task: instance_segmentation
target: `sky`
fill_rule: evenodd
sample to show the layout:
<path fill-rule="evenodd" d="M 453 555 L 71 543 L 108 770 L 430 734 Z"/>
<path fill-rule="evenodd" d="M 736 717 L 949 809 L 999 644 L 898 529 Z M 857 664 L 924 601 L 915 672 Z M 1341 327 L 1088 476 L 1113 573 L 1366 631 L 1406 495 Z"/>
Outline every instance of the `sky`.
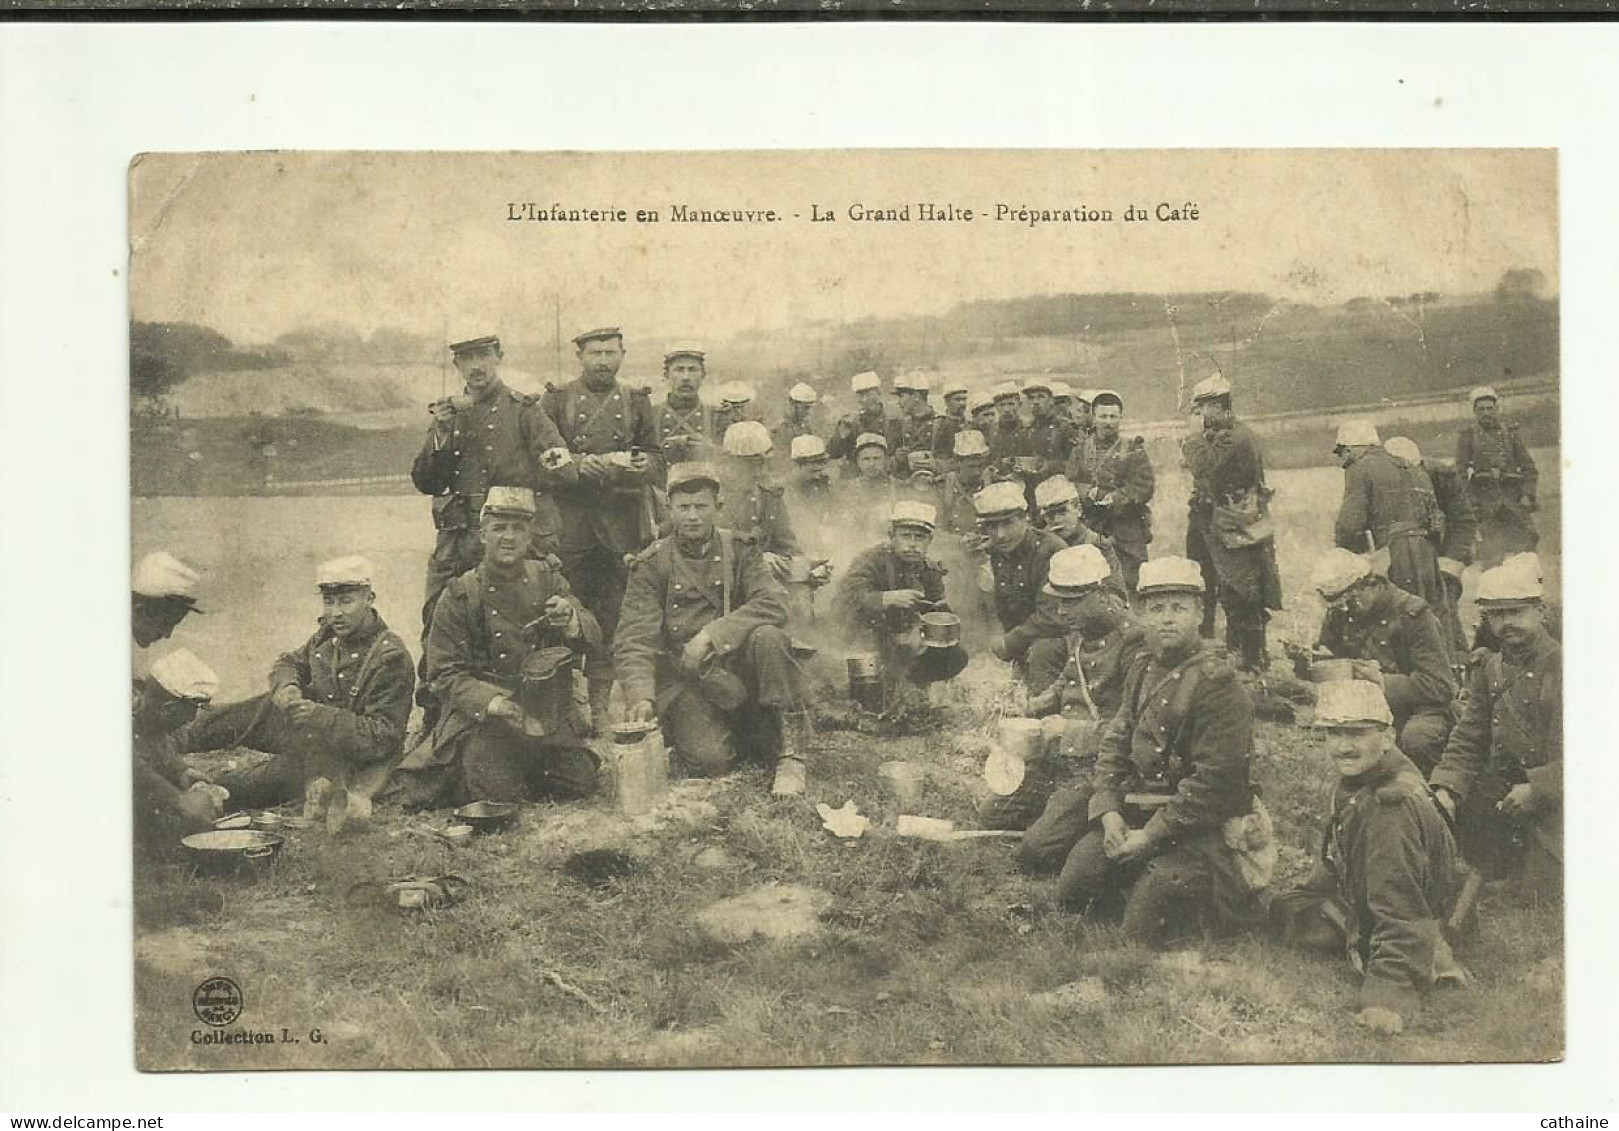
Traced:
<path fill-rule="evenodd" d="M 1070 292 L 1256 291 L 1315 305 L 1425 290 L 1449 295 L 1490 291 L 1508 268 L 1532 267 L 1557 291 L 1556 160 L 1552 150 L 1231 150 L 1135 151 L 844 150 L 713 153 L 408 154 L 283 152 L 143 155 L 131 171 L 132 311 L 137 320 L 196 322 L 251 345 L 300 327 L 337 323 L 366 334 L 387 326 L 458 339 L 483 334 L 549 339 L 558 317 L 565 337 L 596 324 L 621 324 L 627 339 L 720 341 L 742 331 L 777 330 L 809 322 L 943 312 L 958 301 Z M 628 210 L 626 223 L 512 222 L 510 205 Z M 1038 224 L 992 218 L 997 207 L 1111 210 L 1115 221 Z M 671 205 L 777 211 L 779 222 L 750 224 L 677 223 Z M 923 201 L 975 210 L 971 223 L 921 220 Z M 1126 207 L 1162 205 L 1199 218 L 1124 222 Z M 911 209 L 909 222 L 857 221 L 853 207 Z M 658 210 L 659 224 L 633 222 L 639 209 Z"/>

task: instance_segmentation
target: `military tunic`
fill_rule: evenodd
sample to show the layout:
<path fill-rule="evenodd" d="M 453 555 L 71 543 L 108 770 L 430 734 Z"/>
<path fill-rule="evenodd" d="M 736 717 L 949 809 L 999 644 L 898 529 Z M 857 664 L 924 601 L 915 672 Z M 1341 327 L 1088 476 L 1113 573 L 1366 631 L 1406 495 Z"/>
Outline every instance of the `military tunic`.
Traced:
<path fill-rule="evenodd" d="M 895 474 L 906 474 L 915 469 L 910 466 L 910 454 L 914 451 L 933 453 L 940 420 L 931 410 L 925 416 L 906 413 L 897 417 L 897 444 L 890 450 Z"/>
<path fill-rule="evenodd" d="M 991 549 L 989 556 L 994 576 L 996 613 L 1006 637 L 1006 649 L 1013 658 L 1021 658 L 1036 639 L 1059 638 L 1064 634 L 1055 612 L 1055 599 L 1043 594 L 1052 555 L 1065 548 L 1062 540 L 1047 532 L 1030 529 L 1024 539 L 1008 553 Z"/>
<path fill-rule="evenodd" d="M 937 425 L 933 434 L 933 452 L 936 464 L 947 467 L 954 458 L 954 442 L 956 434 L 970 426 L 965 418 L 964 414 L 947 413 L 937 418 Z"/>
<path fill-rule="evenodd" d="M 718 523 L 752 544 L 761 552 L 771 553 L 787 558 L 798 556 L 801 551 L 785 498 L 785 488 L 775 483 L 754 481 L 741 488 L 729 483 L 722 493 L 722 507 Z"/>
<path fill-rule="evenodd" d="M 656 428 L 665 467 L 681 462 L 713 460 L 716 449 L 716 440 L 709 427 L 708 410 L 697 397 L 682 398 L 671 392 L 657 412 Z"/>
<path fill-rule="evenodd" d="M 853 468 L 859 436 L 868 433 L 884 436 L 891 457 L 900 442 L 900 421 L 895 417 L 889 415 L 884 408 L 874 412 L 862 412 L 841 417 L 834 428 L 833 434 L 827 443 L 827 455 L 834 460 L 846 460 L 849 466 L 849 474 L 853 475 Z"/>
<path fill-rule="evenodd" d="M 1078 428 L 1072 423 L 1054 414 L 1043 419 L 1036 418 L 1023 430 L 1020 454 L 1032 457 L 1038 461 L 1037 469 L 1031 474 L 1031 481 L 1037 483 L 1064 471 L 1079 437 Z"/>
<path fill-rule="evenodd" d="M 1463 876 L 1454 838 L 1416 768 L 1396 750 L 1391 750 L 1369 772 L 1336 782 L 1319 867 L 1300 890 L 1276 897 L 1276 903 L 1292 909 L 1295 919 L 1306 906 L 1319 918 L 1326 902 L 1335 900 L 1349 935 L 1347 940 L 1336 925 L 1325 932 L 1325 942 L 1341 954 L 1346 943 L 1352 948 L 1362 977 L 1358 1008 L 1386 1008 L 1406 1016 L 1413 1012 L 1421 994 L 1451 962 L 1442 927 L 1460 892 Z"/>
<path fill-rule="evenodd" d="M 1437 504 L 1430 488 L 1426 495 L 1412 475 L 1381 448 L 1373 448 L 1359 454 L 1344 471 L 1343 495 L 1335 526 L 1335 545 L 1359 553 L 1368 552 L 1368 535 L 1374 548 L 1390 550 L 1389 580 L 1403 590 L 1419 597 L 1433 607 L 1443 608 L 1445 597 L 1443 582 L 1438 569 L 1434 541 L 1442 531 Z"/>
<path fill-rule="evenodd" d="M 1440 556 L 1451 558 L 1465 565 L 1473 563 L 1478 535 L 1478 521 L 1465 481 L 1453 466 L 1425 461 L 1423 467 L 1427 471 L 1437 504 L 1444 518 L 1443 535 L 1437 548 Z"/>
<path fill-rule="evenodd" d="M 1124 565 L 1127 590 L 1133 595 L 1141 563 L 1147 559 L 1152 538 L 1150 505 L 1155 493 L 1155 473 L 1141 436 L 1126 443 L 1122 435 L 1105 445 L 1092 433 L 1081 433 L 1067 466 L 1067 476 L 1081 490 L 1085 523 L 1111 540 Z"/>
<path fill-rule="evenodd" d="M 1562 656 L 1560 644 L 1544 631 L 1525 646 L 1489 655 L 1469 673 L 1467 698 L 1431 782 L 1458 796 L 1457 833 L 1466 858 L 1492 879 L 1508 873 L 1532 844 L 1560 864 L 1562 857 L 1563 743 L 1562 728 Z M 1523 822 L 1498 811 L 1495 806 L 1513 786 L 1526 782 L 1533 788 L 1533 809 Z"/>
<path fill-rule="evenodd" d="M 844 573 L 835 591 L 834 610 L 839 622 L 854 637 L 873 637 L 881 646 L 916 628 L 922 611 L 949 611 L 945 587 L 946 567 L 930 559 L 914 564 L 902 562 L 890 544 L 872 546 L 858 555 Z M 926 610 L 908 610 L 888 608 L 883 605 L 883 593 L 904 588 L 919 592 L 934 607 Z"/>
<path fill-rule="evenodd" d="M 520 801 L 541 793 L 570 798 L 587 795 L 595 789 L 596 763 L 583 747 L 590 725 L 574 704 L 563 719 L 543 720 L 546 734 L 529 736 L 506 719 L 490 718 L 487 710 L 498 697 L 519 697 L 525 660 L 538 645 L 569 647 L 578 657 L 602 646 L 601 626 L 574 596 L 563 572 L 549 560 L 528 561 L 511 574 L 485 562 L 447 587 L 436 611 L 429 639 L 426 667 L 435 695 L 445 707 L 428 739 L 407 754 L 394 778 L 403 805 L 422 808 L 469 799 Z M 557 595 L 569 600 L 578 615 L 580 635 L 568 641 L 544 622 L 546 602 Z"/>
<path fill-rule="evenodd" d="M 802 706 L 796 667 L 788 648 L 786 595 L 764 564 L 760 551 L 718 527 L 702 547 L 687 547 L 674 537 L 660 539 L 634 559 L 614 649 L 618 675 L 628 703 L 653 701 L 667 739 L 690 770 L 720 773 L 736 759 L 735 731 L 741 719 L 710 702 L 698 681 L 679 666 L 682 650 L 701 631 L 712 641 L 717 663 L 742 680 L 751 698 L 743 709 L 794 710 Z"/>
<path fill-rule="evenodd" d="M 547 470 L 541 463 L 544 453 L 567 447 L 551 417 L 542 408 L 537 397 L 520 394 L 498 382 L 467 410 L 456 412 L 448 438 L 441 438 L 432 426 L 411 468 L 412 482 L 418 491 L 433 496 L 433 515 L 437 536 L 426 574 L 422 639 L 424 650 L 434 604 L 445 584 L 481 561 L 482 548 L 478 527 L 481 508 L 490 486 L 523 486 L 537 492 L 537 512 L 532 525 L 539 553 L 555 550 L 560 520 L 552 494 L 571 478 L 572 469 Z"/>
<path fill-rule="evenodd" d="M 415 677 L 413 661 L 404 643 L 373 609 L 366 623 L 344 642 L 324 624 L 301 647 L 280 656 L 269 673 L 269 693 L 203 713 L 185 732 L 186 749 L 209 750 L 243 745 L 272 754 L 271 760 L 220 776 L 217 783 L 230 790 L 234 805 L 259 809 L 302 797 L 306 785 L 320 776 L 344 785 L 365 767 L 381 765 L 398 756 L 403 746 L 406 724 L 412 708 Z M 270 700 L 287 685 L 296 686 L 304 699 L 313 705 L 304 721 L 296 723 Z"/>
<path fill-rule="evenodd" d="M 1374 605 L 1354 617 L 1343 606 L 1330 608 L 1322 624 L 1318 643 L 1336 658 L 1374 660 L 1383 673 L 1384 689 L 1399 735 L 1399 749 L 1425 772 L 1431 771 L 1440 757 L 1453 720 L 1452 705 L 1457 689 L 1444 633 L 1431 608 L 1423 600 L 1386 584 Z"/>
<path fill-rule="evenodd" d="M 1538 489 L 1538 470 L 1514 423 L 1498 419 L 1496 428 L 1486 429 L 1475 420 L 1463 428 L 1457 440 L 1456 470 L 1466 478 L 1485 547 L 1483 559 L 1486 566 L 1498 563 L 1504 555 L 1534 549 L 1539 540 L 1532 513 Z"/>

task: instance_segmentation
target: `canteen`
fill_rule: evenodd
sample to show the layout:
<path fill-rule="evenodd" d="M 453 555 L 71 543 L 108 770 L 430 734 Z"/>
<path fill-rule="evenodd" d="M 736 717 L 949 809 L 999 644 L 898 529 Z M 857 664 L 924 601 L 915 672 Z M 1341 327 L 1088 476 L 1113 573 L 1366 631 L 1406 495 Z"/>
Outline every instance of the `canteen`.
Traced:
<path fill-rule="evenodd" d="M 648 812 L 654 804 L 668 792 L 669 768 L 668 754 L 660 728 L 654 723 L 622 722 L 611 727 L 612 742 L 610 749 L 617 801 L 621 812 L 626 816 L 637 816 Z"/>

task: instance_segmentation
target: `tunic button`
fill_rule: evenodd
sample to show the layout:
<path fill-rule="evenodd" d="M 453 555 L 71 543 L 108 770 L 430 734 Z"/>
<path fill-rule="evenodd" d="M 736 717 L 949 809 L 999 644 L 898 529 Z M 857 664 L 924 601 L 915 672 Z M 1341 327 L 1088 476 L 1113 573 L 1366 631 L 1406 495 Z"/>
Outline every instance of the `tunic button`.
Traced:
<path fill-rule="evenodd" d="M 494 430 L 494 425 L 491 423 L 485 426 L 489 430 Z"/>
<path fill-rule="evenodd" d="M 683 586 L 679 583 L 674 583 L 674 590 L 680 590 Z"/>
<path fill-rule="evenodd" d="M 496 588 L 494 586 L 490 586 L 488 589 L 489 592 L 492 593 L 496 592 Z"/>
<path fill-rule="evenodd" d="M 501 631 L 497 631 L 493 634 L 495 638 L 499 638 L 503 635 Z"/>
<path fill-rule="evenodd" d="M 508 654 L 504 652 L 499 653 L 499 658 L 503 659 L 507 658 Z"/>

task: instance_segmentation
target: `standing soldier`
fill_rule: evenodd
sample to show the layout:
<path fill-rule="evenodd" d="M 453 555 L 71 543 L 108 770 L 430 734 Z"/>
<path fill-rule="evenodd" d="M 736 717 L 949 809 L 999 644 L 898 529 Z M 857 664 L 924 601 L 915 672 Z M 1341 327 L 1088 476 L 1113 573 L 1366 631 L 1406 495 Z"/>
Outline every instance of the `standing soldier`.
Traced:
<path fill-rule="evenodd" d="M 1152 535 L 1151 501 L 1155 492 L 1155 473 L 1141 436 L 1125 441 L 1121 433 L 1123 398 L 1114 390 L 1097 390 L 1091 405 L 1092 430 L 1081 432 L 1068 465 L 1068 476 L 1083 494 L 1083 518 L 1091 528 L 1110 539 L 1122 565 L 1126 589 L 1133 598 L 1141 564 L 1147 559 Z"/>
<path fill-rule="evenodd" d="M 1322 684 L 1313 725 L 1322 731 L 1337 776 L 1320 864 L 1302 889 L 1274 897 L 1269 913 L 1287 941 L 1305 948 L 1348 956 L 1362 978 L 1357 1005 L 1357 1023 L 1383 1035 L 1398 1035 L 1431 984 L 1464 980 L 1445 936 L 1446 923 L 1461 892 L 1464 876 L 1451 831 L 1435 806 L 1421 774 L 1394 745 L 1391 710 L 1376 685 L 1358 679 Z"/>
<path fill-rule="evenodd" d="M 944 385 L 942 394 L 946 412 L 939 419 L 934 434 L 933 456 L 936 466 L 945 470 L 953 456 L 954 437 L 961 430 L 972 425 L 968 421 L 969 390 L 964 382 L 952 381 Z"/>
<path fill-rule="evenodd" d="M 1055 599 L 1043 594 L 1052 555 L 1066 547 L 1057 536 L 1032 528 L 1020 483 L 1000 482 L 984 487 L 973 498 L 980 532 L 986 537 L 990 570 L 993 577 L 996 611 L 1002 632 L 990 645 L 997 658 L 1014 663 L 1020 676 L 1031 687 L 1044 689 L 1058 676 L 1066 659 L 1066 645 L 1055 612 Z"/>
<path fill-rule="evenodd" d="M 548 559 L 534 560 L 527 552 L 535 500 L 528 488 L 499 486 L 490 489 L 479 519 L 486 552 L 479 566 L 448 585 L 436 609 L 428 643 L 427 672 L 444 709 L 429 738 L 407 753 L 390 784 L 401 804 L 413 808 L 431 808 L 473 800 L 520 802 L 537 796 L 576 800 L 595 792 L 598 765 L 585 740 L 591 728 L 574 701 L 572 672 L 582 655 L 602 648 L 602 633 L 593 616 L 573 597 L 566 579 Z"/>
<path fill-rule="evenodd" d="M 957 431 L 953 443 L 951 467 L 942 486 L 941 526 L 948 533 L 958 537 L 969 536 L 975 541 L 980 537 L 977 531 L 977 513 L 973 506 L 973 496 L 985 486 L 989 455 L 989 449 L 983 433 L 973 427 Z"/>
<path fill-rule="evenodd" d="M 967 422 L 963 427 L 978 430 L 988 444 L 997 429 L 998 416 L 993 393 L 989 391 L 978 391 L 969 395 L 967 406 Z"/>
<path fill-rule="evenodd" d="M 809 530 L 818 533 L 833 515 L 835 501 L 826 444 L 818 435 L 796 436 L 791 442 L 790 454 L 793 466 L 792 476 L 787 489 L 791 510 L 800 515 Z"/>
<path fill-rule="evenodd" d="M 1073 418 L 1080 433 L 1089 435 L 1094 429 L 1094 399 L 1100 391 L 1093 389 L 1075 390 L 1073 408 Z"/>
<path fill-rule="evenodd" d="M 700 398 L 700 388 L 706 376 L 706 354 L 700 346 L 690 343 L 672 344 L 664 354 L 663 367 L 668 389 L 665 402 L 657 412 L 657 432 L 665 465 L 691 460 L 709 460 L 713 458 L 715 437 L 708 428 L 707 411 Z"/>
<path fill-rule="evenodd" d="M 1337 547 L 1324 555 L 1311 580 L 1328 606 L 1316 644 L 1317 657 L 1356 660 L 1356 677 L 1379 684 L 1392 712 L 1398 747 L 1425 774 L 1431 772 L 1443 751 L 1454 718 L 1451 705 L 1457 691 L 1443 629 L 1430 606 L 1373 573 L 1365 557 Z M 1302 655 L 1296 658 L 1296 672 L 1302 679 L 1309 675 L 1309 666 Z"/>
<path fill-rule="evenodd" d="M 1393 584 L 1425 601 L 1430 608 L 1443 609 L 1446 599 L 1433 539 L 1442 532 L 1442 521 L 1431 489 L 1424 493 L 1421 484 L 1382 447 L 1376 429 L 1369 420 L 1347 420 L 1338 430 L 1334 451 L 1345 470 L 1342 499 L 1335 526 L 1335 543 L 1340 548 L 1362 554 L 1386 548 L 1390 559 L 1388 577 Z"/>
<path fill-rule="evenodd" d="M 1192 403 L 1202 419 L 1202 429 L 1183 443 L 1183 452 L 1193 480 L 1186 539 L 1187 557 L 1199 563 L 1204 575 L 1202 635 L 1212 639 L 1216 603 L 1225 609 L 1227 645 L 1242 670 L 1262 674 L 1267 665 L 1266 626 L 1270 611 L 1282 608 L 1280 581 L 1270 523 L 1262 452 L 1253 431 L 1236 420 L 1231 404 L 1231 386 L 1223 376 L 1215 375 L 1193 386 Z"/>
<path fill-rule="evenodd" d="M 1472 561 L 1477 528 L 1465 487 L 1450 467 L 1432 467 L 1424 459 L 1416 443 L 1406 437 L 1390 437 L 1383 447 L 1407 473 L 1419 495 L 1425 496 L 1424 507 L 1433 517 L 1430 527 L 1430 540 L 1438 556 L 1436 562 L 1444 592 L 1444 602 L 1433 609 L 1445 632 L 1454 668 L 1468 652 L 1467 638 L 1460 619 L 1463 568 Z"/>
<path fill-rule="evenodd" d="M 890 417 L 884 405 L 881 381 L 875 372 L 868 371 L 855 375 L 851 380 L 851 388 L 857 399 L 857 412 L 840 418 L 828 443 L 829 457 L 847 462 L 846 474 L 854 474 L 857 442 L 866 434 L 880 435 L 888 448 L 893 448 L 897 437 L 897 422 Z"/>
<path fill-rule="evenodd" d="M 913 372 L 896 378 L 894 384 L 900 410 L 897 422 L 897 440 L 895 450 L 891 453 L 895 474 L 904 477 L 918 470 L 931 470 L 931 462 L 939 421 L 930 402 L 928 381 L 925 375 Z M 913 464 L 912 453 L 916 453 L 918 458 Z"/>
<path fill-rule="evenodd" d="M 535 517 L 535 545 L 537 553 L 557 552 L 559 531 L 558 507 L 548 493 L 562 491 L 575 475 L 567 448 L 554 422 L 534 396 L 515 393 L 500 380 L 499 369 L 503 356 L 499 338 L 492 335 L 450 344 L 453 363 L 465 386 L 465 393 L 435 402 L 431 407 L 433 422 L 411 469 L 412 481 L 418 491 L 431 496 L 436 542 L 427 566 L 422 618 L 423 674 L 425 678 L 425 650 L 434 606 L 447 582 L 478 565 L 483 551 L 477 519 L 491 484 L 520 485 L 534 490 L 541 499 Z M 432 713 L 430 691 L 424 677 L 418 696 Z"/>
<path fill-rule="evenodd" d="M 409 651 L 374 608 L 374 568 L 365 557 L 349 556 L 322 563 L 315 573 L 322 609 L 317 631 L 301 646 L 280 656 L 269 672 L 268 693 L 203 714 L 188 730 L 183 743 L 188 750 L 203 751 L 245 746 L 270 753 L 270 760 L 217 778 L 240 808 L 266 808 L 294 800 L 304 802 L 306 817 L 325 816 L 334 832 L 351 817 L 369 817 L 371 799 L 403 747 L 415 678 Z"/>
<path fill-rule="evenodd" d="M 990 446 L 992 462 L 1000 476 L 1009 474 L 1015 469 L 1015 460 L 1026 455 L 1025 448 L 1024 426 L 1021 415 L 1021 394 L 1014 383 L 1007 381 L 997 385 L 993 392 L 995 421 L 992 430 L 985 434 Z"/>
<path fill-rule="evenodd" d="M 1056 475 L 1041 483 L 1035 490 L 1035 502 L 1044 530 L 1057 536 L 1068 547 L 1088 545 L 1096 548 L 1108 566 L 1107 588 L 1122 600 L 1127 598 L 1120 562 L 1111 541 L 1086 526 L 1082 519 L 1079 492 L 1066 476 Z"/>
<path fill-rule="evenodd" d="M 818 431 L 814 419 L 815 407 L 820 399 L 816 390 L 805 382 L 798 382 L 788 390 L 788 406 L 786 415 L 780 420 L 772 431 L 776 451 L 784 454 L 790 450 L 793 440 L 799 437 L 817 435 Z"/>
<path fill-rule="evenodd" d="M 1508 554 L 1536 549 L 1539 538 L 1532 513 L 1537 509 L 1538 470 L 1514 423 L 1500 419 L 1498 412 L 1499 399 L 1493 387 L 1478 387 L 1471 391 L 1470 400 L 1475 418 L 1458 436 L 1456 469 L 1466 478 L 1482 535 L 1480 558 L 1486 568 L 1496 565 Z"/>
<path fill-rule="evenodd" d="M 720 501 L 719 524 L 756 548 L 775 580 L 783 582 L 788 578 L 790 560 L 799 555 L 800 549 L 784 497 L 785 489 L 769 477 L 767 463 L 772 451 L 772 441 L 764 425 L 756 421 L 744 421 L 731 425 L 723 438 L 726 462 Z"/>
<path fill-rule="evenodd" d="M 1170 556 L 1147 562 L 1139 578 L 1140 609 L 1151 652 L 1137 659 L 1127 673 L 1118 710 L 1106 727 L 1094 779 L 1084 802 L 1084 821 L 1037 822 L 1019 848 L 1020 865 L 1032 872 L 1060 868 L 1056 895 L 1060 904 L 1078 910 L 1123 897 L 1123 929 L 1128 938 L 1155 945 L 1204 917 L 1227 923 L 1252 922 L 1258 915 L 1257 893 L 1267 885 L 1276 855 L 1269 820 L 1251 784 L 1252 707 L 1234 671 L 1199 639 L 1199 595 L 1204 585 L 1198 564 Z M 1066 808 L 1077 811 L 1080 798 L 1064 798 Z"/>
<path fill-rule="evenodd" d="M 755 406 L 756 394 L 752 384 L 738 380 L 723 383 L 718 389 L 719 405 L 714 410 L 711 420 L 712 435 L 719 441 L 732 424 L 745 420 L 756 420 L 760 418 Z"/>
<path fill-rule="evenodd" d="M 616 379 L 626 354 L 618 326 L 588 330 L 573 339 L 583 375 L 561 388 L 548 388 L 542 403 L 572 453 L 578 478 L 563 484 L 557 493 L 562 523 L 557 553 L 575 596 L 591 613 L 608 640 L 612 640 L 628 574 L 627 556 L 643 548 L 655 533 L 655 514 L 650 485 L 661 471 L 651 455 L 661 449 L 655 416 L 646 392 L 621 386 Z M 599 731 L 607 725 L 612 676 L 609 663 L 607 671 L 589 671 L 592 720 Z"/>
<path fill-rule="evenodd" d="M 1072 425 L 1076 423 L 1074 412 L 1075 391 L 1071 385 L 1062 381 L 1052 380 L 1050 384 L 1052 396 L 1056 411 L 1060 419 Z"/>
<path fill-rule="evenodd" d="M 1502 643 L 1502 651 L 1490 653 L 1469 672 L 1467 698 L 1439 765 L 1430 779 L 1441 802 L 1454 817 L 1463 855 L 1490 880 L 1522 870 L 1527 890 L 1560 891 L 1562 863 L 1562 650 L 1544 624 L 1543 591 L 1532 561 L 1519 559 L 1484 572 L 1476 598 L 1488 626 Z"/>
<path fill-rule="evenodd" d="M 668 491 L 674 531 L 636 557 L 626 593 L 620 629 L 613 646 L 632 721 L 659 721 L 673 748 L 691 772 L 723 774 L 738 757 L 736 738 L 744 733 L 777 753 L 773 793 L 786 797 L 804 792 L 809 720 L 802 699 L 799 671 L 788 647 L 786 597 L 756 550 L 717 525 L 719 474 L 707 465 L 688 463 L 671 470 Z"/>
<path fill-rule="evenodd" d="M 1025 430 L 1024 453 L 1029 460 L 1027 482 L 1033 487 L 1050 477 L 1063 471 L 1079 434 L 1071 421 L 1059 415 L 1049 382 L 1043 379 L 1034 379 L 1025 383 L 1022 392 L 1030 408 L 1031 422 Z"/>

